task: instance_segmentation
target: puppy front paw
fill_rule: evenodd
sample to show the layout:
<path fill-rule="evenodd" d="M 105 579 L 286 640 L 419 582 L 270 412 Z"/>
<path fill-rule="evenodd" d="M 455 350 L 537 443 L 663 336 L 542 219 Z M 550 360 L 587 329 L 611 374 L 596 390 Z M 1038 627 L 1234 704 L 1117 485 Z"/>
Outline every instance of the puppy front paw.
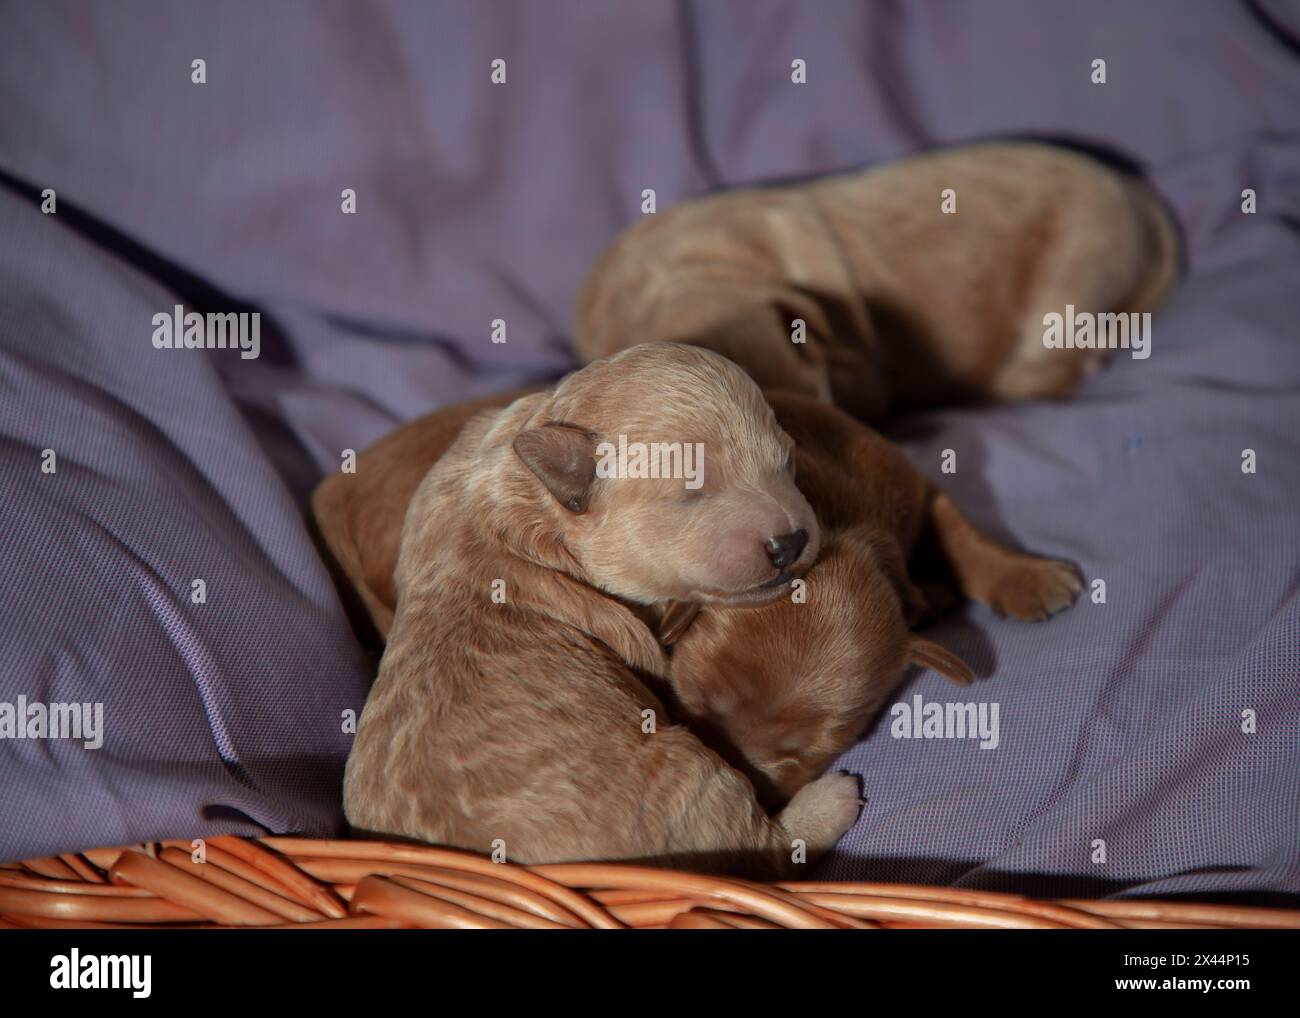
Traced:
<path fill-rule="evenodd" d="M 1083 587 L 1083 579 L 1078 569 L 1068 562 L 1018 554 L 1013 561 L 1008 562 L 990 586 L 986 603 L 998 615 L 1026 621 L 1041 621 L 1070 606 Z"/>
<path fill-rule="evenodd" d="M 802 839 L 806 844 L 811 859 L 830 850 L 853 825 L 861 809 L 860 787 L 858 778 L 850 774 L 834 773 L 824 775 L 799 790 L 777 819 L 781 826 L 792 839 Z"/>

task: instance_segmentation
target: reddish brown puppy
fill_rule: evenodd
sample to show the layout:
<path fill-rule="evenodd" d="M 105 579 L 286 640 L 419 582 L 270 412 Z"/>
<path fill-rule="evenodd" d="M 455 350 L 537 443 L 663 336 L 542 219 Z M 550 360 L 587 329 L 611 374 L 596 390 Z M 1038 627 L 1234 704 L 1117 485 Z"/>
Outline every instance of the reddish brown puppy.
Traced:
<path fill-rule="evenodd" d="M 946 495 L 925 480 L 893 443 L 828 404 L 796 394 L 768 393 L 779 422 L 797 443 L 798 481 L 823 524 L 823 553 L 798 596 L 753 609 L 701 612 L 675 642 L 670 679 L 685 715 L 705 739 L 751 778 L 766 805 L 776 807 L 821 772 L 858 737 L 913 664 L 931 668 L 960 685 L 972 681 L 970 669 L 950 651 L 909 631 L 925 610 L 925 599 L 909 577 L 909 566 L 926 550 L 944 563 L 958 592 L 1015 619 L 1040 620 L 1068 606 L 1082 587 L 1077 570 L 1068 563 L 1011 551 L 979 531 Z"/>

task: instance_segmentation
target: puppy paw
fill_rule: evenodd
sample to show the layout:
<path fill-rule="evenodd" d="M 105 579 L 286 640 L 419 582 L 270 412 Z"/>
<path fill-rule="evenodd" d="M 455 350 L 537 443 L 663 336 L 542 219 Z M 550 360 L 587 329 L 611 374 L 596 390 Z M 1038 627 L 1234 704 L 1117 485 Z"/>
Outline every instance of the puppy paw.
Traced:
<path fill-rule="evenodd" d="M 810 856 L 819 855 L 831 849 L 856 821 L 862 804 L 858 778 L 849 774 L 836 773 L 824 775 L 800 789 L 779 816 L 778 821 L 791 838 L 799 838 L 805 842 Z"/>
<path fill-rule="evenodd" d="M 1068 562 L 1030 556 L 1017 556 L 1014 561 L 1008 563 L 990 587 L 987 596 L 987 604 L 998 615 L 1026 621 L 1042 620 L 1070 606 L 1083 587 L 1082 577 L 1078 569 Z"/>

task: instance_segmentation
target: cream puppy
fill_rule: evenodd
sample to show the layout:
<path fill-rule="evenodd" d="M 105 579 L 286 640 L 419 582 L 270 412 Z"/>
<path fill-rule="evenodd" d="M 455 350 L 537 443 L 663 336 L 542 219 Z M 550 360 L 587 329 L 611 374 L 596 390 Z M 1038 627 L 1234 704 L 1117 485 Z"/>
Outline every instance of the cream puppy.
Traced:
<path fill-rule="evenodd" d="M 406 515 L 395 576 L 396 610 L 379 674 L 361 718 L 345 779 L 345 812 L 357 829 L 484 851 L 503 846 L 509 858 L 528 863 L 584 859 L 637 859 L 703 869 L 739 869 L 762 876 L 785 872 L 801 840 L 810 859 L 832 846 L 858 813 L 856 781 L 830 774 L 800 791 L 775 820 L 758 805 L 751 785 L 682 726 L 672 724 L 654 688 L 667 674 L 667 660 L 641 606 L 675 600 L 721 605 L 756 605 L 781 597 L 816 558 L 821 532 L 792 478 L 792 445 L 756 386 L 741 370 L 713 353 L 668 343 L 630 350 L 569 376 L 555 388 L 473 417 L 421 483 Z M 601 447 L 619 438 L 642 443 L 699 443 L 704 451 L 703 486 L 689 490 L 680 477 L 598 476 Z"/>

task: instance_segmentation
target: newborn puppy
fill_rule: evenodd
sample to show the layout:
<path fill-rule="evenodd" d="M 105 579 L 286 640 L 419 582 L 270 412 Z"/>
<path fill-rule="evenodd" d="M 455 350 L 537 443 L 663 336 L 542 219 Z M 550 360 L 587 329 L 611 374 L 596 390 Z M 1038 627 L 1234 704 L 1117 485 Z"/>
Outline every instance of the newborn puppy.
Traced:
<path fill-rule="evenodd" d="M 1068 606 L 1082 586 L 1077 570 L 1070 564 L 1011 551 L 978 531 L 945 495 L 928 483 L 897 448 L 870 429 L 825 403 L 796 394 L 768 393 L 779 422 L 798 445 L 798 482 L 822 520 L 824 551 L 806 577 L 806 602 L 787 599 L 747 610 L 703 611 L 675 642 L 669 674 L 679 710 L 709 744 L 750 777 L 764 805 L 774 809 L 819 774 L 858 737 L 902 679 L 908 664 L 927 666 L 960 685 L 972 681 L 970 669 L 950 651 L 910 632 L 926 602 L 909 577 L 907 566 L 926 550 L 945 562 L 961 593 L 1005 615 L 1027 620 L 1042 619 Z"/>
<path fill-rule="evenodd" d="M 1044 315 L 1065 315 L 1067 306 L 1091 313 L 1155 311 L 1173 288 L 1181 264 L 1176 231 L 1154 193 L 1141 181 L 1067 149 L 1032 143 L 995 143 L 946 150 L 801 185 L 736 190 L 694 200 L 644 218 L 621 233 L 590 270 L 577 302 L 577 347 L 582 358 L 597 358 L 628 345 L 652 341 L 686 342 L 717 350 L 745 368 L 764 390 L 787 389 L 830 400 L 864 420 L 878 421 L 891 412 L 942 403 L 1070 395 L 1084 373 L 1099 366 L 1105 350 L 1044 348 Z"/>
<path fill-rule="evenodd" d="M 806 576 L 806 603 L 795 603 L 787 597 L 759 609 L 709 609 L 696 617 L 686 602 L 643 614 L 675 648 L 669 666 L 673 703 L 713 747 L 749 777 L 769 809 L 785 802 L 854 741 L 901 679 L 908 663 L 930 667 L 957 683 L 970 682 L 970 670 L 953 653 L 907 630 L 923 612 L 924 600 L 907 572 L 925 552 L 940 561 L 961 593 L 1018 619 L 1040 619 L 1067 606 L 1079 588 L 1077 572 L 1068 564 L 1010 551 L 979 532 L 945 495 L 926 482 L 891 443 L 830 406 L 793 394 L 769 394 L 782 427 L 797 443 L 798 484 L 822 518 L 823 554 Z M 406 425 L 359 455 L 356 474 L 337 474 L 321 483 L 312 501 L 323 538 L 367 603 L 377 605 L 373 618 L 382 633 L 397 601 L 392 579 L 397 556 L 395 537 L 417 484 L 465 424 L 486 406 L 510 403 L 510 394 L 441 409 Z"/>
<path fill-rule="evenodd" d="M 713 353 L 670 343 L 633 348 L 569 376 L 555 388 L 473 417 L 419 485 L 406 516 L 395 574 L 396 608 L 387 646 L 346 767 L 343 801 L 350 823 L 362 830 L 485 851 L 503 846 L 509 858 L 527 863 L 591 859 L 636 859 L 701 869 L 743 868 L 760 876 L 786 871 L 795 839 L 805 840 L 810 858 L 832 846 L 858 813 L 856 780 L 829 774 L 800 792 L 774 821 L 759 807 L 750 784 L 682 726 L 674 726 L 648 684 L 668 671 L 663 650 L 634 606 L 677 599 L 713 604 L 761 604 L 783 595 L 815 558 L 820 541 L 818 523 L 791 478 L 791 445 L 756 386 L 740 369 Z M 706 454 L 702 495 L 675 478 L 604 476 L 599 470 L 602 442 L 700 442 Z"/>

